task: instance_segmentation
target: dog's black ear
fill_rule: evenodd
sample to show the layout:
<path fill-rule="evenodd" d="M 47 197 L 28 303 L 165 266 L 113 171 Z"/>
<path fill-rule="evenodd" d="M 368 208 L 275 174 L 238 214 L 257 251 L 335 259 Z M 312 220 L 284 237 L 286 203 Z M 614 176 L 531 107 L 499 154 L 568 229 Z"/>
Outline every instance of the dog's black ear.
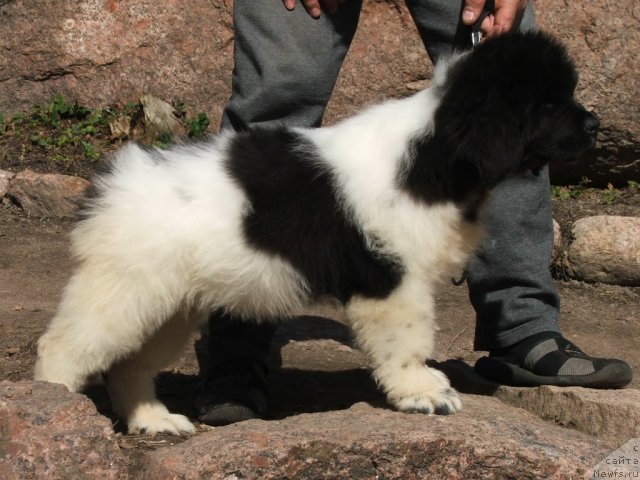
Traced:
<path fill-rule="evenodd" d="M 485 98 L 472 104 L 459 104 L 451 106 L 444 104 L 436 116 L 435 132 L 448 144 L 452 152 L 452 169 L 465 178 L 476 178 L 485 186 L 491 188 L 507 176 L 516 172 L 522 160 L 524 150 L 523 125 L 508 105 L 502 105 L 503 99 L 490 100 Z M 464 174 L 464 169 L 476 169 L 475 173 Z"/>

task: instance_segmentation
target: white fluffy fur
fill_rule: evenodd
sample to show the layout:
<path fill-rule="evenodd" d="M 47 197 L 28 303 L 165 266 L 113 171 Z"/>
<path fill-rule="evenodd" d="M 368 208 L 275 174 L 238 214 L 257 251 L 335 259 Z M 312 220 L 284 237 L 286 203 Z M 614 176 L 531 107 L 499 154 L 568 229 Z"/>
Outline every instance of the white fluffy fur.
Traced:
<path fill-rule="evenodd" d="M 428 121 L 437 106 L 440 74 L 432 87 L 407 99 L 391 101 L 365 112 L 334 127 L 303 131 L 312 139 L 337 178 L 346 202 L 352 209 L 356 221 L 366 233 L 374 236 L 392 249 L 389 253 L 399 256 L 407 269 L 402 283 L 389 298 L 378 300 L 355 297 L 346 305 L 347 316 L 361 348 L 370 356 L 376 379 L 385 391 L 389 402 L 402 411 L 433 411 L 444 404 L 452 411 L 460 410 L 462 404 L 443 373 L 424 365 L 433 351 L 434 313 L 434 294 L 439 282 L 455 273 L 468 259 L 481 237 L 481 229 L 464 221 L 458 208 L 452 203 L 438 206 L 419 204 L 397 187 L 398 171 L 403 171 L 402 159 L 411 138 L 418 134 L 428 134 L 432 126 Z"/>
<path fill-rule="evenodd" d="M 157 162 L 150 153 L 130 144 L 117 155 L 114 174 L 101 179 L 103 194 L 91 208 L 88 219 L 80 223 L 73 233 L 73 252 L 78 264 L 51 325 L 39 343 L 36 379 L 62 383 L 72 390 L 79 390 L 91 374 L 108 371 L 108 386 L 117 413 L 127 420 L 130 432 L 192 432 L 194 427 L 185 416 L 171 414 L 155 397 L 152 377 L 180 352 L 190 335 L 211 310 L 222 307 L 247 317 L 259 319 L 290 316 L 312 301 L 305 281 L 289 263 L 251 248 L 242 238 L 242 218 L 249 205 L 243 192 L 228 176 L 222 166 L 230 133 L 203 145 L 176 148 L 163 153 L 167 161 Z M 428 132 L 439 94 L 437 86 L 406 99 L 387 102 L 335 126 L 316 130 L 297 129 L 317 146 L 321 161 L 337 181 L 340 197 L 365 234 L 380 240 L 407 268 L 401 284 L 388 298 L 379 301 L 354 296 L 345 308 L 360 345 L 370 355 L 376 377 L 393 405 L 404 411 L 431 411 L 444 405 L 454 412 L 462 406 L 445 376 L 423 364 L 433 349 L 434 312 L 433 297 L 437 282 L 463 265 L 480 237 L 479 229 L 466 223 L 454 203 L 429 206 L 418 203 L 397 187 L 397 179 L 410 138 Z"/>

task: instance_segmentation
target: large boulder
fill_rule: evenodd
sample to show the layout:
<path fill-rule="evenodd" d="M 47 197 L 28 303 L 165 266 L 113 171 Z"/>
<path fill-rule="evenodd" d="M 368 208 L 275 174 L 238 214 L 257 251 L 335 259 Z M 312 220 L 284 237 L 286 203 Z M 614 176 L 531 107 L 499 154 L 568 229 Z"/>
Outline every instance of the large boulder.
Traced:
<path fill-rule="evenodd" d="M 0 170 L 0 198 L 2 198 L 7 192 L 9 188 L 10 182 L 15 176 L 15 173 L 6 171 L 4 170 Z"/>
<path fill-rule="evenodd" d="M 71 0 L 44 0 L 36 2 L 0 2 L 0 38 L 4 39 L 0 57 L 0 109 L 5 115 L 27 109 L 32 105 L 48 101 L 58 92 L 91 108 L 137 100 L 146 92 L 171 101 L 184 101 L 215 116 L 228 97 L 232 62 L 231 2 L 219 0 L 170 1 L 142 0 L 131 3 L 118 0 L 88 0 L 79 3 Z"/>
<path fill-rule="evenodd" d="M 142 0 L 132 3 L 119 0 L 42 0 L 38 2 L 7 1 L 0 2 L 0 37 L 4 40 L 0 53 L 0 110 L 5 116 L 49 100 L 58 93 L 92 107 L 98 107 L 135 100 L 148 93 L 173 102 L 184 102 L 196 111 L 208 112 L 213 128 L 219 124 L 222 110 L 229 96 L 233 53 L 232 0 Z M 554 179 L 565 182 L 577 182 L 584 174 L 597 184 L 640 178 L 639 78 L 636 72 L 636 52 L 640 46 L 640 5 L 632 0 L 597 2 L 565 2 L 561 0 L 535 0 L 540 25 L 565 40 L 582 74 L 578 92 L 580 99 L 599 114 L 603 124 L 599 148 L 584 163 L 554 171 Z M 361 106 L 386 98 L 406 95 L 426 85 L 432 71 L 418 35 L 404 4 L 398 0 L 365 2 L 361 23 L 327 112 L 327 122 L 333 122 L 348 115 Z"/>
<path fill-rule="evenodd" d="M 615 439 L 616 443 L 621 444 L 632 438 L 640 438 L 640 390 L 635 389 L 609 390 L 597 390 L 578 387 L 566 387 L 544 386 L 534 388 L 501 386 L 496 389 L 495 396 L 507 403 L 527 410 L 546 420 L 606 439 Z"/>
<path fill-rule="evenodd" d="M 59 480 L 74 478 L 124 479 L 127 473 L 125 463 L 109 420 L 97 412 L 93 403 L 85 396 L 71 393 L 62 385 L 25 381 L 14 382 L 2 381 L 0 385 L 0 479 L 25 479 L 29 478 Z"/>
<path fill-rule="evenodd" d="M 600 215 L 578 219 L 572 226 L 571 242 L 568 249 L 567 256 L 569 273 L 572 277 L 589 282 L 601 282 L 621 285 L 640 286 L 640 217 L 628 217 L 620 216 Z"/>
<path fill-rule="evenodd" d="M 183 478 L 236 479 L 316 479 L 347 478 L 356 480 L 377 478 L 396 479 L 440 478 L 459 479 L 467 478 L 480 479 L 518 478 L 523 479 L 556 478 L 581 478 L 612 449 L 609 444 L 575 431 L 566 430 L 541 420 L 519 409 L 508 406 L 493 398 L 465 395 L 463 411 L 449 417 L 404 414 L 359 403 L 346 410 L 294 416 L 278 421 L 253 420 L 215 429 L 192 438 L 178 445 L 147 454 L 141 477 L 158 479 Z"/>
<path fill-rule="evenodd" d="M 89 186 L 90 182 L 79 177 L 56 174 L 41 174 L 28 170 L 24 170 L 13 177 L 9 183 L 6 194 L 28 214 L 38 217 L 71 218 L 75 216 Z"/>
<path fill-rule="evenodd" d="M 541 26 L 557 35 L 566 45 L 577 65 L 580 75 L 577 93 L 578 97 L 589 109 L 593 109 L 601 119 L 599 146 L 579 163 L 556 165 L 552 168 L 553 180 L 557 183 L 577 183 L 583 175 L 594 181 L 593 186 L 605 186 L 609 182 L 625 186 L 627 180 L 640 180 L 640 78 L 635 53 L 640 49 L 640 4 L 633 0 L 611 0 L 596 2 L 567 2 L 559 0 L 536 0 L 535 4 Z"/>
<path fill-rule="evenodd" d="M 488 479 L 507 478 L 581 478 L 633 433 L 615 428 L 595 431 L 587 422 L 591 414 L 601 424 L 600 411 L 618 412 L 621 419 L 638 409 L 629 403 L 638 397 L 629 396 L 624 402 L 585 390 L 584 399 L 590 405 L 570 403 L 583 411 L 584 422 L 578 422 L 600 438 L 560 427 L 493 398 L 479 395 L 463 395 L 464 410 L 452 416 L 406 414 L 362 403 L 341 410 L 286 416 L 271 421 L 253 420 L 206 430 L 180 443 L 141 436 L 116 437 L 108 419 L 99 415 L 91 401 L 83 395 L 69 392 L 61 385 L 28 381 L 11 382 L 3 381 L 0 385 L 0 478 L 44 478 L 51 479 L 84 478 L 153 478 L 266 479 L 349 478 L 353 479 L 460 478 Z M 581 416 L 568 413 L 562 404 L 555 404 L 558 416 L 552 418 L 570 421 Z M 554 413 L 542 405 L 542 410 L 530 409 L 545 418 Z M 527 402 L 539 406 L 550 399 L 543 400 Z M 145 454 L 145 445 L 158 449 Z M 123 449 L 138 448 L 139 452 L 123 452 Z"/>

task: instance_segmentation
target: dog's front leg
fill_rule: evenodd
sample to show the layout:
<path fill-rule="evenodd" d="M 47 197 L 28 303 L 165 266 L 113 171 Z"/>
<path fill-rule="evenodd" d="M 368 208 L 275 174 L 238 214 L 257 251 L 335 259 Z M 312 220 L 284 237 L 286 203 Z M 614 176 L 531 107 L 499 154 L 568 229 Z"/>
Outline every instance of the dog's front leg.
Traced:
<path fill-rule="evenodd" d="M 457 393 L 451 386 L 446 376 L 441 372 L 425 365 L 433 350 L 434 322 L 434 312 L 433 295 L 428 286 L 414 278 L 407 276 L 399 287 L 386 298 L 377 299 L 354 296 L 347 305 L 347 313 L 359 345 L 369 356 L 373 365 L 375 378 L 386 394 L 389 402 L 401 411 L 443 414 L 449 414 L 461 409 L 461 403 Z"/>

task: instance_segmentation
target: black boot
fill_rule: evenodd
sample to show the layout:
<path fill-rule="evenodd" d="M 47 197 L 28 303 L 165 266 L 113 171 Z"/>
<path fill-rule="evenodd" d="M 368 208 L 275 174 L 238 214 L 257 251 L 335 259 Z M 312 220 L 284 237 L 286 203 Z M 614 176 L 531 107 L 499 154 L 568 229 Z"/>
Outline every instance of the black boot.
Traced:
<path fill-rule="evenodd" d="M 541 332 L 507 348 L 492 351 L 488 357 L 480 358 L 475 365 L 475 371 L 482 376 L 497 383 L 514 386 L 535 386 L 544 385 L 567 386 L 578 386 L 592 388 L 620 388 L 630 383 L 632 379 L 632 371 L 628 364 L 618 359 L 596 358 L 590 357 L 575 345 L 556 332 Z"/>
<path fill-rule="evenodd" d="M 212 314 L 210 318 L 209 353 L 206 369 L 202 379 L 196 388 L 194 406 L 202 423 L 217 426 L 224 425 L 247 419 L 263 417 L 268 408 L 268 360 L 271 342 L 276 328 L 274 324 L 258 324 L 234 319 L 228 315 Z"/>

